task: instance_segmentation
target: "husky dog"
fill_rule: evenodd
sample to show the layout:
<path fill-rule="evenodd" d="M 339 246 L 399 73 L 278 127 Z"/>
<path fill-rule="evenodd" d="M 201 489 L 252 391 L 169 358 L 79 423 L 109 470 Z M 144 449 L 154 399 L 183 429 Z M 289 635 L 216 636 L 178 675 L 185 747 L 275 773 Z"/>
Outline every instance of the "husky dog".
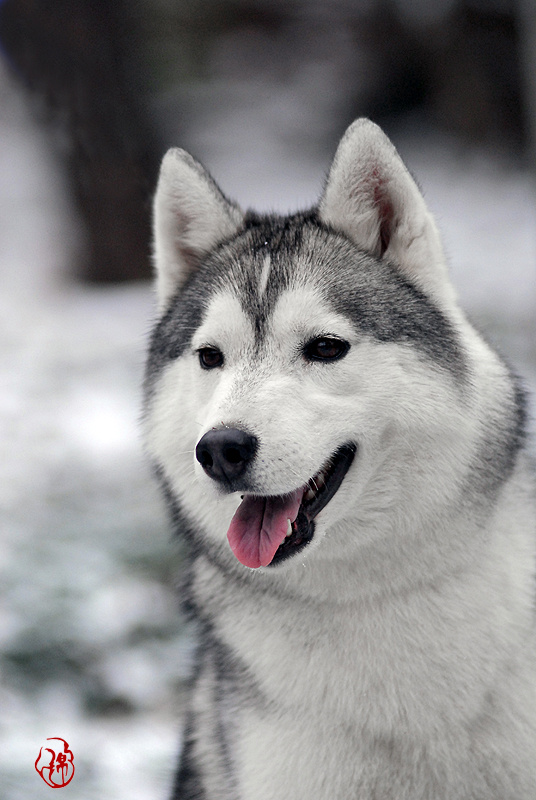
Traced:
<path fill-rule="evenodd" d="M 180 149 L 169 150 L 163 161 L 156 195 L 154 231 L 159 319 L 152 334 L 146 377 L 144 422 L 147 448 L 179 531 L 192 545 L 183 602 L 199 622 L 200 646 L 174 797 L 178 800 L 536 800 L 535 512 L 524 445 L 524 395 L 507 368 L 464 318 L 450 283 L 438 231 L 418 189 L 390 141 L 374 123 L 358 119 L 339 144 L 319 205 L 307 212 L 284 216 L 244 213 L 225 197 L 200 164 Z"/>

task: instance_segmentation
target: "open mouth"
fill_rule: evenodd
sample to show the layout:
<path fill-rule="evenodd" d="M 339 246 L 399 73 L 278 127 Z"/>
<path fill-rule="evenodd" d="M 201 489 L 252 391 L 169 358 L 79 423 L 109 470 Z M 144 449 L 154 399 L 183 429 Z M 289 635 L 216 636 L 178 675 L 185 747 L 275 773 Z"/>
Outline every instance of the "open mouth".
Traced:
<path fill-rule="evenodd" d="M 330 501 L 338 490 L 353 460 L 357 447 L 353 444 L 345 444 L 335 452 L 327 463 L 308 483 L 299 508 L 297 517 L 291 524 L 283 542 L 278 547 L 270 565 L 275 565 L 304 548 L 312 539 L 314 535 L 314 520 L 317 515 Z"/>
<path fill-rule="evenodd" d="M 234 516 L 228 532 L 229 543 L 237 559 L 246 566 L 256 568 L 260 566 L 277 565 L 287 558 L 301 551 L 313 538 L 315 527 L 314 519 L 327 505 L 339 489 L 356 453 L 356 444 L 346 443 L 335 452 L 318 473 L 311 478 L 306 485 L 286 496 L 270 497 L 246 495 Z"/>

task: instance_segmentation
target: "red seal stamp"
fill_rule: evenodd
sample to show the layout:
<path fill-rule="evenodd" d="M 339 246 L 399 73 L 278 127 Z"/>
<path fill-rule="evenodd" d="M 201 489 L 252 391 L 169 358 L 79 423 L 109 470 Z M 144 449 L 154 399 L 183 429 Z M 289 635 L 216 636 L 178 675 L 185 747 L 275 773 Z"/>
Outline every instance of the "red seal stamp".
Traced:
<path fill-rule="evenodd" d="M 72 779 L 75 769 L 73 761 L 74 757 L 67 742 L 63 739 L 59 737 L 52 737 L 47 739 L 45 744 L 41 748 L 38 756 L 35 762 L 35 769 L 49 787 L 60 788 L 66 786 Z"/>

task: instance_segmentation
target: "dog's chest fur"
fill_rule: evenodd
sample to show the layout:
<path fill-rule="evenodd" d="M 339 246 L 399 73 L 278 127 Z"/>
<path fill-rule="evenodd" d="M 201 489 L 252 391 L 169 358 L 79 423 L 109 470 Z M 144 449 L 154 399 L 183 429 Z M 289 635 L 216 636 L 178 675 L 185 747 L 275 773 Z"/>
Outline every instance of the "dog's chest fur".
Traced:
<path fill-rule="evenodd" d="M 372 597 L 337 604 L 263 592 L 262 586 L 229 583 L 229 578 L 202 560 L 197 568 L 204 608 L 212 620 L 220 666 L 225 662 L 219 712 L 226 718 L 228 756 L 233 777 L 229 799 L 254 797 L 261 800 L 345 797 L 390 800 L 453 800 L 465 797 L 500 800 L 524 797 L 533 777 L 521 774 L 513 778 L 498 771 L 491 788 L 482 776 L 494 774 L 498 766 L 486 753 L 499 728 L 509 726 L 509 748 L 525 748 L 522 730 L 508 724 L 508 715 L 524 706 L 509 690 L 509 674 L 513 665 L 530 693 L 530 665 L 515 666 L 507 627 L 502 624 L 497 635 L 497 616 L 516 615 L 520 609 L 497 608 L 489 604 L 490 585 L 486 570 L 425 586 L 422 591 Z M 278 769 L 264 770 L 264 753 Z M 219 679 L 217 669 L 208 683 L 212 692 Z M 508 579 L 499 567 L 497 582 Z M 202 589 L 210 585 L 210 597 Z"/>

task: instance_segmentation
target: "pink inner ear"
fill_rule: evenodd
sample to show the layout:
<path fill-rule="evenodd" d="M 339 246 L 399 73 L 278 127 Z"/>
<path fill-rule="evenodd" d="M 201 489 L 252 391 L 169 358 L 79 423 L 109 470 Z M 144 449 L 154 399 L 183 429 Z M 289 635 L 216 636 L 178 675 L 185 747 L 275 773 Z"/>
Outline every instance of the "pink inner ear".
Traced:
<path fill-rule="evenodd" d="M 394 208 L 388 193 L 386 181 L 382 180 L 378 168 L 374 168 L 372 172 L 372 176 L 374 183 L 374 202 L 379 218 L 379 254 L 381 258 L 384 255 L 389 245 L 392 234 L 394 219 Z"/>

